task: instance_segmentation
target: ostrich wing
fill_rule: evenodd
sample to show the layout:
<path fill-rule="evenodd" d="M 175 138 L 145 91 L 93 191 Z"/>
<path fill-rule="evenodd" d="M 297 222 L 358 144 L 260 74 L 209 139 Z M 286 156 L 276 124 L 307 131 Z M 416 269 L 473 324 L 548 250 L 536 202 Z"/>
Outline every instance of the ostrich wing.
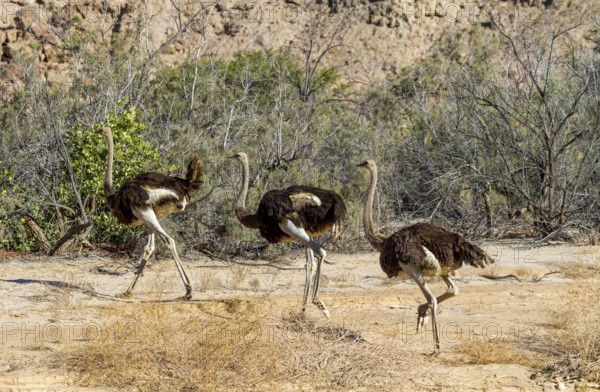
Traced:
<path fill-rule="evenodd" d="M 494 260 L 482 249 L 478 246 L 467 241 L 459 234 L 446 230 L 441 227 L 423 223 L 419 223 L 410 227 L 416 237 L 420 239 L 420 243 L 435 255 L 440 262 L 442 266 L 449 266 L 457 263 L 460 264 L 465 263 L 474 267 L 484 267 L 489 264 L 494 263 Z"/>
<path fill-rule="evenodd" d="M 345 203 L 339 195 L 334 192 L 310 186 L 302 185 L 294 185 L 285 190 L 292 195 L 310 194 L 321 203 L 314 205 L 308 203 L 300 209 L 296 210 L 298 217 L 298 223 L 308 231 L 310 236 L 317 236 L 325 233 L 331 230 L 334 238 L 337 238 L 343 230 L 346 213 Z"/>
<path fill-rule="evenodd" d="M 281 222 L 294 216 L 299 212 L 301 205 L 305 207 L 311 199 L 310 196 L 302 195 L 292 198 L 290 197 L 290 193 L 283 190 L 271 190 L 264 194 L 260 202 L 257 213 L 261 218 L 272 220 L 276 222 Z"/>
<path fill-rule="evenodd" d="M 305 207 L 320 206 L 321 202 L 318 197 L 311 193 L 303 192 L 301 193 L 290 194 L 289 197 L 292 202 L 292 206 L 293 210 L 297 212 L 302 211 Z"/>
<path fill-rule="evenodd" d="M 346 210 L 343 200 L 335 193 L 310 186 L 296 185 L 283 190 L 272 190 L 265 193 L 260 202 L 256 213 L 253 217 L 243 218 L 248 220 L 245 225 L 251 227 L 258 225 L 262 236 L 270 242 L 288 241 L 290 237 L 279 228 L 279 224 L 288 220 L 292 221 L 296 226 L 304 229 L 312 237 L 323 234 L 335 227 L 337 235 L 342 230 Z"/>
<path fill-rule="evenodd" d="M 150 172 L 141 174 L 126 182 L 119 191 L 120 195 L 126 196 L 132 205 L 140 206 L 150 204 L 159 204 L 163 202 L 174 201 L 181 199 L 189 193 L 186 186 L 187 180 L 181 178 L 169 176 L 159 173 Z"/>

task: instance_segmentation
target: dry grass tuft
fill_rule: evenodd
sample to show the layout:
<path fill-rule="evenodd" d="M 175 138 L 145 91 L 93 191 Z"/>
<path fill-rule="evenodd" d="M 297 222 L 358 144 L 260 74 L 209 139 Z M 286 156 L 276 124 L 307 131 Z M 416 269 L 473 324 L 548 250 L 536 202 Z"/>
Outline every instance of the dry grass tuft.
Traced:
<path fill-rule="evenodd" d="M 235 265 L 230 268 L 231 274 L 229 281 L 230 285 L 233 290 L 237 290 L 241 289 L 243 284 L 248 278 L 250 272 L 250 268 L 246 266 L 240 265 Z"/>
<path fill-rule="evenodd" d="M 559 377 L 565 380 L 575 380 L 596 383 L 600 383 L 600 327 L 600 288 L 597 283 L 589 283 L 568 292 L 568 305 L 559 312 L 551 312 L 549 316 L 550 324 L 556 328 L 551 335 L 552 345 L 557 359 L 537 374 L 543 378 L 555 378 Z"/>
<path fill-rule="evenodd" d="M 531 368 L 539 368 L 542 364 L 541 359 L 538 354 L 523 350 L 515 346 L 512 341 L 500 340 L 467 341 L 465 340 L 455 347 L 453 351 L 460 355 L 456 363 L 478 364 L 482 365 L 487 364 L 516 364 Z"/>
<path fill-rule="evenodd" d="M 521 267 L 514 270 L 513 274 L 522 279 L 530 279 L 533 275 L 533 270 L 529 268 L 525 267 Z"/>
<path fill-rule="evenodd" d="M 566 277 L 573 279 L 587 279 L 596 277 L 600 276 L 600 255 L 591 255 L 587 260 L 582 260 L 578 262 L 570 263 L 566 265 L 561 265 L 562 271 Z"/>
<path fill-rule="evenodd" d="M 234 302 L 227 304 L 215 303 L 210 314 L 201 311 L 201 307 L 187 304 L 137 304 L 112 310 L 112 322 L 100 326 L 101 333 L 96 339 L 78 344 L 67 354 L 56 359 L 73 375 L 76 386 L 103 387 L 142 391 L 233 390 L 276 390 L 286 387 L 302 386 L 311 389 L 344 390 L 379 385 L 389 378 L 389 371 L 402 365 L 396 362 L 401 355 L 393 355 L 389 347 L 370 345 L 357 332 L 332 323 L 319 324 L 296 315 L 278 319 L 266 314 L 264 303 L 242 306 Z"/>
<path fill-rule="evenodd" d="M 351 330 L 343 326 L 328 323 L 324 325 L 319 325 L 313 321 L 306 318 L 303 313 L 291 313 L 291 314 L 283 318 L 281 326 L 285 329 L 295 332 L 302 335 L 311 335 L 317 339 L 322 339 L 332 341 L 341 341 L 363 343 L 367 341 L 357 331 Z"/>
<path fill-rule="evenodd" d="M 219 277 L 214 274 L 214 272 L 209 270 L 209 271 L 202 273 L 199 280 L 198 287 L 198 291 L 203 292 L 211 290 L 215 290 L 221 288 L 222 283 Z"/>
<path fill-rule="evenodd" d="M 276 347 L 260 339 L 261 320 L 249 312 L 244 315 L 244 321 L 236 317 L 230 318 L 195 316 L 189 314 L 190 308 L 182 305 L 168 306 L 161 304 L 136 304 L 136 309 L 127 309 L 125 315 L 113 317 L 114 321 L 101 327 L 102 335 L 97 339 L 79 347 L 63 359 L 65 367 L 76 373 L 76 384 L 88 386 L 99 386 L 143 390 L 215 390 L 220 385 L 247 385 L 259 382 L 266 372 L 278 377 L 278 369 L 275 363 L 280 355 Z"/>

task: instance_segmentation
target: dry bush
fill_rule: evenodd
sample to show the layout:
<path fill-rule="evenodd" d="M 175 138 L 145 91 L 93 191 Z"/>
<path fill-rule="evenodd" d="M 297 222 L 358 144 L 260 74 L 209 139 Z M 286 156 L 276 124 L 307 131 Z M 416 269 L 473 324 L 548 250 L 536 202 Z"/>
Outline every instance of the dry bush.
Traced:
<path fill-rule="evenodd" d="M 506 340 L 464 340 L 452 350 L 460 356 L 455 362 L 462 364 L 516 364 L 531 368 L 538 368 L 542 366 L 541 359 L 537 354 L 515 347 L 514 343 Z"/>
<path fill-rule="evenodd" d="M 311 389 L 344 390 L 388 382 L 390 369 L 401 367 L 400 363 L 392 363 L 402 355 L 390 355 L 390 347 L 370 345 L 356 332 L 336 324 L 317 324 L 299 316 L 291 316 L 280 319 L 267 315 L 265 309 L 269 307 L 257 302 L 237 301 L 235 307 L 228 303 L 215 301 L 209 304 L 137 304 L 133 307 L 113 309 L 112 321 L 100 327 L 102 332 L 97 339 L 81 343 L 58 359 L 63 367 L 71 372 L 75 384 L 79 386 L 119 388 L 144 391 L 221 390 L 279 390 L 284 386 L 289 389 L 307 388 Z M 203 312 L 205 307 L 210 307 L 210 312 Z"/>

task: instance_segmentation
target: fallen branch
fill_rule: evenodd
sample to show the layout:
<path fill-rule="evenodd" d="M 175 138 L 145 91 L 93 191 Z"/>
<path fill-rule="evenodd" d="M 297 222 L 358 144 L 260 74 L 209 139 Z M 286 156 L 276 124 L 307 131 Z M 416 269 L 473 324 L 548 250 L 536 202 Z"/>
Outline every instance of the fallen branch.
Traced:
<path fill-rule="evenodd" d="M 62 237 L 61 237 L 48 253 L 49 256 L 51 256 L 66 242 L 71 238 L 85 229 L 91 226 L 93 222 L 85 222 L 87 223 L 78 224 L 74 226 Z"/>
<path fill-rule="evenodd" d="M 556 270 L 557 271 L 553 271 L 546 273 L 543 275 L 539 277 L 536 276 L 532 277 L 532 282 L 538 282 L 540 281 L 547 276 L 553 274 L 560 273 L 560 271 Z"/>
<path fill-rule="evenodd" d="M 514 279 L 518 281 L 518 282 L 522 282 L 522 280 L 520 278 L 513 274 L 509 274 L 511 275 L 498 276 L 494 275 L 480 275 L 481 277 L 492 280 L 499 280 Z"/>
<path fill-rule="evenodd" d="M 50 245 L 43 231 L 31 215 L 27 211 L 23 210 L 20 213 L 26 225 L 36 240 L 38 245 L 42 251 L 46 252 L 50 249 Z"/>
<path fill-rule="evenodd" d="M 524 280 L 520 278 L 513 274 L 505 275 L 501 276 L 493 275 L 480 275 L 481 277 L 492 280 L 500 280 L 513 279 L 519 282 L 519 283 L 526 282 L 531 282 L 536 283 L 540 281 L 544 278 L 548 276 L 553 274 L 560 273 L 560 271 L 556 270 L 557 271 L 552 271 L 548 272 L 543 275 L 539 276 L 533 276 L 531 280 Z"/>

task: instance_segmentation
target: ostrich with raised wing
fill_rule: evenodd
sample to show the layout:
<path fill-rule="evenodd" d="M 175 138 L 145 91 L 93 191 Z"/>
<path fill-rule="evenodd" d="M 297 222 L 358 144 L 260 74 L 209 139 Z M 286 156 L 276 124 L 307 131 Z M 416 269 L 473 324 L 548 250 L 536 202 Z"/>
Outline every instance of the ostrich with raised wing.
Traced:
<path fill-rule="evenodd" d="M 152 172 L 142 173 L 133 178 L 128 180 L 117 190 L 113 190 L 113 168 L 114 146 L 111 128 L 105 126 L 97 132 L 107 138 L 108 148 L 108 159 L 104 184 L 104 192 L 110 209 L 119 222 L 130 228 L 146 224 L 149 234 L 148 241 L 143 251 L 142 259 L 135 273 L 134 279 L 128 288 L 120 297 L 126 298 L 131 296 L 132 291 L 148 260 L 155 249 L 155 235 L 164 241 L 171 252 L 178 271 L 184 283 L 186 294 L 179 299 L 190 300 L 192 295 L 192 287 L 189 279 L 177 253 L 175 242 L 165 231 L 159 223 L 160 219 L 184 210 L 193 192 L 199 189 L 202 183 L 202 174 L 203 164 L 198 155 L 194 155 L 187 168 L 185 179 Z"/>

